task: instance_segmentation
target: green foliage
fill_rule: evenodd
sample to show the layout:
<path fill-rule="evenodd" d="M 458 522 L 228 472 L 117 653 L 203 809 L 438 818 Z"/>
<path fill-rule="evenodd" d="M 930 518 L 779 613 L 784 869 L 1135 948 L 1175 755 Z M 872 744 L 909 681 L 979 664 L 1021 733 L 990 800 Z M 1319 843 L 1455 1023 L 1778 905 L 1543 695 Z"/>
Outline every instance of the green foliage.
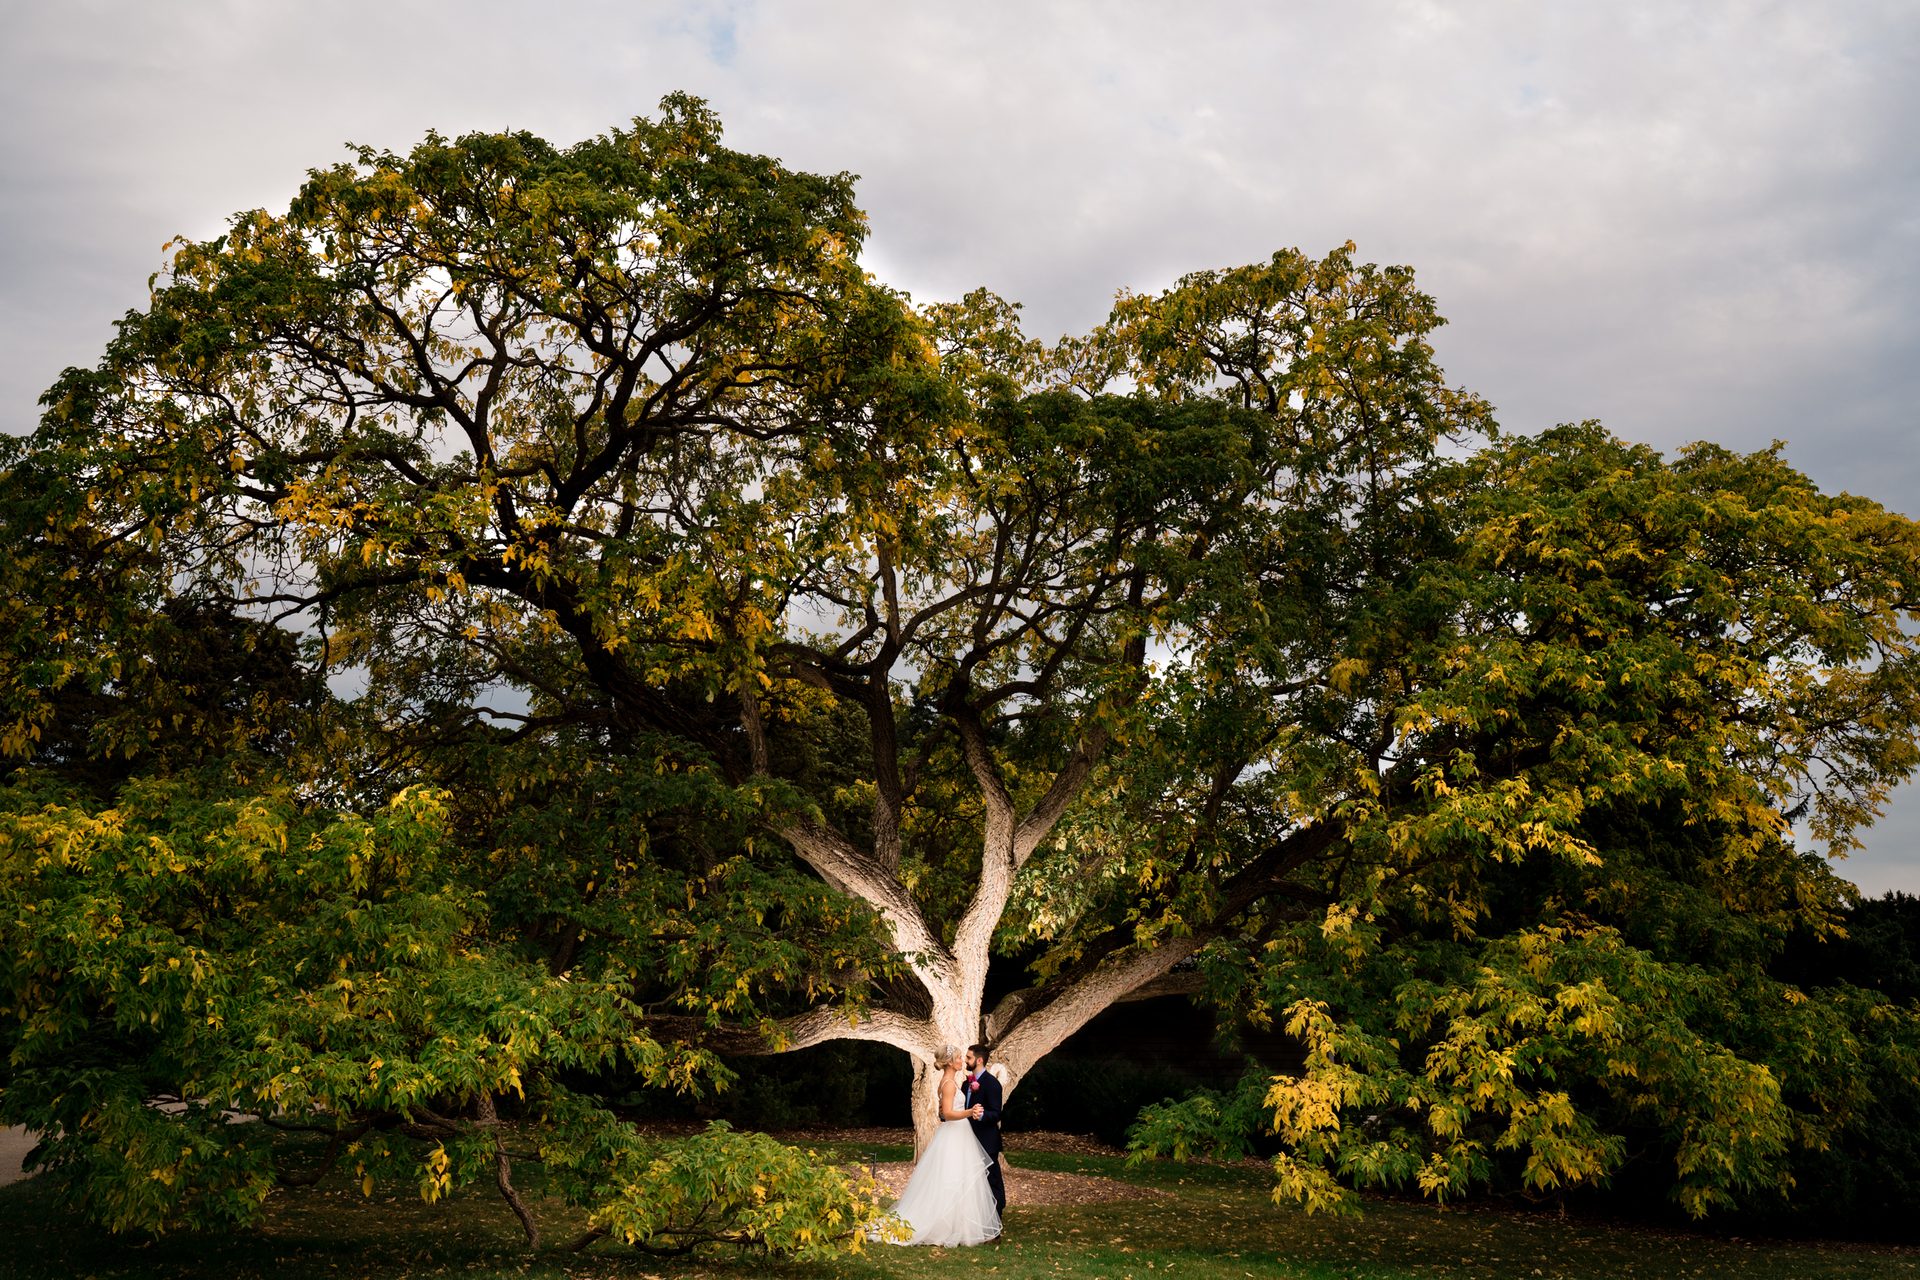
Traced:
<path fill-rule="evenodd" d="M 1356 1205 L 1346 1188 L 1413 1188 L 1445 1200 L 1484 1184 L 1534 1198 L 1630 1183 L 1668 1196 L 1689 1215 L 1738 1209 L 1779 1224 L 1788 1196 L 1807 1225 L 1884 1235 L 1892 1226 L 1864 1205 L 1896 1206 L 1906 1181 L 1898 1156 L 1914 1142 L 1913 1082 L 1920 1067 L 1920 1010 L 1850 986 L 1801 989 L 1772 978 L 1753 960 L 1711 967 L 1661 958 L 1629 945 L 1611 928 L 1542 928 L 1494 938 L 1417 944 L 1304 935 L 1288 942 L 1291 959 L 1270 969 L 1267 992 L 1309 1051 L 1300 1076 L 1250 1077 L 1230 1096 L 1204 1094 L 1145 1114 L 1130 1143 L 1137 1156 L 1188 1157 L 1239 1154 L 1256 1134 L 1275 1134 L 1287 1147 L 1276 1163 L 1279 1192 L 1313 1209 L 1349 1210 Z"/>
<path fill-rule="evenodd" d="M 718 693 L 761 665 L 779 572 L 737 601 L 737 564 L 776 550 L 764 531 L 810 514 L 820 484 L 853 488 L 847 473 L 813 474 L 836 457 L 834 434 L 787 443 L 818 418 L 843 419 L 876 397 L 909 394 L 921 357 L 902 305 L 867 282 L 855 259 L 864 227 L 846 176 L 816 177 L 723 146 L 717 119 L 694 99 L 669 97 L 660 115 L 562 152 L 527 134 L 429 138 L 407 156 L 361 150 L 353 163 L 314 172 L 287 214 L 245 213 L 217 240 L 177 244 L 147 311 L 129 315 L 98 370 L 72 370 L 50 393 L 33 463 L 57 500 L 52 531 L 157 597 L 180 582 L 214 597 L 242 596 L 250 578 L 286 616 L 312 607 L 327 635 L 326 662 L 364 665 L 374 703 L 396 718 L 466 721 L 504 666 L 547 714 L 571 712 L 584 690 L 597 688 L 631 726 L 644 683 L 687 682 L 696 695 Z M 700 494 L 678 522 L 637 518 L 659 492 L 695 478 Z M 699 554 L 675 554 L 677 540 L 694 527 L 704 536 Z M 35 703 L 16 712 L 27 729 L 45 716 Z"/>
<path fill-rule="evenodd" d="M 891 1046 L 859 1041 L 834 1041 L 788 1054 L 729 1058 L 728 1065 L 735 1078 L 725 1092 L 697 1104 L 694 1113 L 726 1120 L 736 1128 L 775 1131 L 820 1127 L 897 1126 L 909 1120 L 911 1064 Z M 687 1111 L 679 1098 L 655 1094 L 662 1107 Z"/>
<path fill-rule="evenodd" d="M 1203 1077 L 1177 1063 L 1140 1061 L 1123 1056 L 1084 1056 L 1070 1054 L 1048 1058 L 1023 1079 L 1010 1115 L 1011 1121 L 1021 1129 L 1090 1134 L 1111 1145 L 1121 1145 L 1135 1117 L 1145 1109 L 1190 1094 Z"/>
<path fill-rule="evenodd" d="M 0 972 L 7 1064 L 0 1079 L 0 1118 L 47 1133 L 36 1159 L 63 1174 L 88 1212 L 115 1229 L 160 1230 L 251 1222 L 276 1178 L 270 1144 L 276 1131 L 320 1131 L 336 1141 L 329 1154 L 366 1181 L 415 1181 L 429 1200 L 492 1171 L 494 1133 L 460 1117 L 503 1093 L 539 1106 L 557 1073 L 623 1068 L 660 1087 L 689 1088 L 715 1068 L 711 1059 L 640 1035 L 624 995 L 608 982 L 555 979 L 485 941 L 481 897 L 448 874 L 444 797 L 412 789 L 371 817 L 305 813 L 274 779 L 214 773 L 129 782 L 112 808 L 92 809 L 22 778 L 9 789 L 0 819 L 0 907 L 7 923 Z"/>
<path fill-rule="evenodd" d="M 544 741 L 486 743 L 468 749 L 447 772 L 459 780 L 452 806 L 464 847 L 481 852 L 470 872 L 489 887 L 490 924 L 556 973 L 593 974 L 710 1028 L 763 1027 L 790 1000 L 838 996 L 856 1007 L 873 983 L 898 967 L 865 903 L 832 890 L 783 859 L 754 858 L 756 822 L 764 813 L 759 796 L 727 784 L 699 760 L 676 759 L 673 742 L 650 742 L 630 757 L 611 757 L 589 743 Z"/>
<path fill-rule="evenodd" d="M 1861 900 L 1850 905 L 1845 912 L 1844 930 L 1821 938 L 1805 932 L 1791 937 L 1775 970 L 1801 986 L 1830 986 L 1844 984 L 1880 992 L 1896 1002 L 1911 1003 L 1920 1000 L 1920 898 L 1897 891 L 1878 898 Z"/>
<path fill-rule="evenodd" d="M 746 1244 L 770 1254 L 812 1256 L 859 1245 L 878 1215 L 870 1189 L 768 1139 L 718 1129 L 683 1143 L 648 1142 L 566 1081 L 618 1073 L 652 1087 L 688 1091 L 723 1073 L 710 1055 L 646 1038 L 621 982 L 550 974 L 488 936 L 485 897 L 461 882 L 447 835 L 446 796 L 416 788 L 370 817 L 305 812 L 273 778 L 210 771 L 126 784 L 112 809 L 90 810 L 31 772 L 17 776 L 0 814 L 0 905 L 9 919 L 0 974 L 8 1064 L 0 1081 L 0 1118 L 50 1134 L 36 1154 L 89 1216 L 120 1232 L 251 1226 L 274 1187 L 315 1181 L 338 1164 L 365 1193 L 395 1181 L 430 1201 L 495 1177 L 505 1149 L 492 1099 L 519 1099 L 553 1182 L 608 1231 L 645 1248 L 678 1252 L 702 1243 Z M 326 1137 L 320 1160 L 290 1135 Z"/>
<path fill-rule="evenodd" d="M 1690 1213 L 1777 1196 L 1796 1157 L 1858 1127 L 1861 1079 L 1899 1076 L 1911 1009 L 1862 995 L 1811 997 L 1764 972 L 1788 937 L 1832 931 L 1847 891 L 1790 833 L 1841 852 L 1920 757 L 1920 526 L 1859 497 L 1822 495 L 1779 456 L 1692 446 L 1669 460 L 1588 425 L 1501 440 L 1484 401 L 1445 382 L 1428 340 L 1442 319 L 1409 270 L 1291 251 L 1118 302 L 1106 326 L 1048 348 L 1021 333 L 1016 305 L 981 291 L 919 311 L 865 274 L 852 183 L 732 150 L 705 105 L 676 94 L 651 118 L 564 150 L 525 134 L 473 134 L 315 171 L 285 214 L 243 213 L 221 238 L 181 243 L 95 368 L 63 374 L 32 441 L 0 443 L 0 751 L 91 790 L 56 793 L 31 769 L 16 779 L 6 822 L 11 1062 L 0 1109 L 57 1132 L 47 1152 L 116 1224 L 244 1221 L 268 1182 L 265 1129 L 304 1124 L 339 1138 L 327 1159 L 437 1193 L 493 1172 L 512 1204 L 497 1097 L 586 1144 L 618 1142 L 596 1098 L 627 1073 L 676 1089 L 716 1074 L 699 1043 L 757 1050 L 860 1034 L 920 1053 L 984 1027 L 1018 1075 L 1108 1004 L 1198 956 L 1230 1011 L 1303 1038 L 1308 1072 L 1272 1088 L 1283 1190 L 1318 1207 L 1341 1202 L 1341 1180 L 1454 1196 L 1492 1181 L 1542 1195 L 1603 1182 L 1638 1152 L 1657 1149 Z M 1245 1108 L 1222 1100 L 1152 1114 L 1143 1145 L 1219 1144 Z M 661 1194 L 737 1193 L 690 1153 Z M 1027 986 L 981 1008 L 990 955 L 1027 964 Z M 774 1159 L 714 1137 L 720 1168 Z M 343 669 L 365 685 L 349 707 L 323 693 Z M 211 761 L 268 758 L 223 783 Z M 279 1108 L 257 1127 L 219 1117 Z"/>
<path fill-rule="evenodd" d="M 1426 494 L 1447 537 L 1350 613 L 1348 648 L 1319 690 L 1284 700 L 1244 701 L 1245 680 L 1200 692 L 1211 704 L 1268 725 L 1261 771 L 1226 797 L 1249 842 L 1319 831 L 1336 857 L 1303 865 L 1293 884 L 1306 909 L 1209 952 L 1217 993 L 1244 1018 L 1281 1024 L 1308 1049 L 1304 1074 L 1272 1081 L 1264 1100 L 1286 1152 L 1276 1163 L 1281 1194 L 1318 1209 L 1349 1203 L 1342 1186 L 1410 1186 L 1443 1198 L 1489 1183 L 1537 1196 L 1607 1184 L 1632 1156 L 1657 1155 L 1663 1187 L 1687 1213 L 1775 1203 L 1792 1188 L 1796 1163 L 1872 1113 L 1861 1078 L 1899 1069 L 1915 1036 L 1912 1006 L 1783 984 L 1765 971 L 1790 936 L 1830 934 L 1848 894 L 1844 882 L 1789 842 L 1790 813 L 1839 850 L 1915 763 L 1916 671 L 1908 608 L 1920 583 L 1920 530 L 1862 498 L 1822 496 L 1771 452 L 1745 457 L 1698 445 L 1671 462 L 1586 426 L 1493 445 L 1436 477 Z M 1143 1149 L 1173 1150 L 1185 1116 L 1143 1130 Z"/>
<path fill-rule="evenodd" d="M 1231 1089 L 1198 1089 L 1178 1099 L 1167 1099 L 1144 1106 L 1126 1132 L 1126 1144 L 1132 1164 L 1152 1157 L 1181 1161 L 1198 1158 L 1227 1161 L 1239 1160 L 1253 1156 L 1259 1136 L 1270 1129 L 1271 1112 L 1266 1099 L 1268 1077 L 1264 1071 L 1251 1071 Z"/>
<path fill-rule="evenodd" d="M 1840 1051 L 1798 1045 L 1796 1084 L 1817 1104 L 1836 1097 L 1846 1102 L 1809 1133 L 1809 1141 L 1794 1153 L 1791 1222 L 1802 1231 L 1913 1241 L 1918 1233 L 1908 1210 L 1920 1193 L 1920 1068 L 1920 1019 L 1911 1003 L 1899 1007 L 1857 992 L 1819 991 L 1813 998 L 1838 1005 L 1829 1032 Z"/>
<path fill-rule="evenodd" d="M 896 968 L 868 908 L 781 859 L 753 858 L 768 813 L 806 804 L 768 779 L 748 788 L 717 759 L 742 680 L 760 688 L 779 587 L 766 530 L 794 521 L 850 548 L 860 536 L 817 517 L 822 503 L 872 504 L 847 464 L 866 444 L 844 434 L 878 404 L 941 400 L 910 311 L 857 267 L 863 225 L 846 176 L 812 176 L 725 147 L 705 105 L 675 95 L 658 115 L 563 152 L 529 135 L 431 136 L 406 156 L 360 150 L 351 163 L 314 173 L 286 214 L 244 213 L 221 238 L 174 244 L 148 309 L 128 315 L 99 367 L 63 375 L 32 442 L 1 441 L 0 757 L 28 760 L 8 809 L 10 1048 L 0 1111 L 53 1134 L 41 1153 L 102 1221 L 149 1230 L 252 1221 L 269 1186 L 345 1169 L 370 1186 L 398 1179 L 432 1197 L 492 1177 L 518 1214 L 497 1102 L 537 1126 L 593 1120 L 592 1091 L 689 1090 L 727 1075 L 692 1034 L 778 1041 L 777 1013 L 859 997 Z M 817 709 L 800 686 L 770 691 L 765 715 L 779 741 Z M 283 1160 L 287 1132 L 327 1138 L 318 1167 Z M 325 676 L 347 668 L 366 692 L 346 707 L 327 697 Z M 525 711 L 500 708 L 502 684 L 518 686 Z"/>
<path fill-rule="evenodd" d="M 1920 1168 L 1920 1008 L 1913 961 L 1920 932 L 1920 916 L 1910 895 L 1893 894 L 1848 905 L 1836 928 L 1821 935 L 1805 929 L 1790 936 L 1754 998 L 1761 1011 L 1779 989 L 1795 1000 L 1798 1034 L 1784 1034 L 1780 1019 L 1749 1019 L 1759 1032 L 1747 1039 L 1779 1075 L 1783 1095 L 1796 1110 L 1797 1140 L 1790 1160 L 1794 1188 L 1784 1221 L 1806 1231 L 1911 1239 L 1915 1236 L 1906 1208 L 1920 1191 L 1914 1172 Z M 1784 1219 L 1777 1210 L 1768 1215 L 1777 1224 Z"/>
<path fill-rule="evenodd" d="M 813 1151 L 789 1147 L 761 1134 L 737 1133 L 721 1122 L 693 1137 L 662 1144 L 633 1139 L 630 1130 L 616 1130 L 609 1144 L 554 1153 L 556 1173 L 568 1180 L 576 1202 L 593 1204 L 591 1229 L 652 1254 L 687 1253 L 705 1246 L 732 1246 L 770 1255 L 810 1259 L 860 1251 L 874 1232 L 879 1239 L 898 1234 L 898 1227 L 881 1211 L 871 1176 L 853 1177 Z"/>
<path fill-rule="evenodd" d="M 1674 1194 L 1695 1215 L 1758 1191 L 1784 1191 L 1792 1120 L 1772 1071 L 1729 1050 L 1712 1035 L 1716 1001 L 1730 995 L 1699 970 L 1658 964 L 1602 930 L 1585 936 L 1542 929 L 1494 941 L 1470 957 L 1439 955 L 1440 971 L 1418 966 L 1381 1001 L 1399 1017 L 1337 1024 L 1323 1003 L 1304 998 L 1289 1006 L 1287 1028 L 1308 1044 L 1307 1072 L 1297 1080 L 1275 1079 L 1267 1093 L 1276 1128 L 1295 1150 L 1282 1162 L 1327 1165 L 1360 1185 L 1412 1185 L 1441 1199 L 1494 1177 L 1496 1160 L 1510 1152 L 1518 1188 L 1536 1194 L 1595 1184 L 1616 1170 L 1628 1147 L 1618 1129 L 1643 1129 L 1672 1163 Z M 1373 1123 L 1340 1124 L 1344 1110 L 1378 1116 Z"/>

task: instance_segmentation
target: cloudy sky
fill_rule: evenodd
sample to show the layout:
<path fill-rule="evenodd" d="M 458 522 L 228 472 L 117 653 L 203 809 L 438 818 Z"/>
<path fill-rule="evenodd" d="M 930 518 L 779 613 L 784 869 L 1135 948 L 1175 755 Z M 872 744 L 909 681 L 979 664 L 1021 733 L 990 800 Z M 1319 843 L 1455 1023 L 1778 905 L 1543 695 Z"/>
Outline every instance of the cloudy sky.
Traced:
<path fill-rule="evenodd" d="M 518 128 L 568 143 L 652 110 L 665 92 L 685 88 L 717 106 L 733 144 L 816 170 L 859 173 L 874 272 L 926 300 L 984 284 L 1025 304 L 1032 331 L 1044 338 L 1096 324 L 1117 288 L 1162 288 L 1186 270 L 1251 262 L 1285 246 L 1319 254 L 1352 238 L 1366 260 L 1410 263 L 1451 321 L 1436 345 L 1452 377 L 1488 397 L 1513 431 L 1597 416 L 1620 435 L 1668 447 L 1699 438 L 1758 448 L 1777 438 L 1817 481 L 1920 514 L 1920 146 L 1920 7 L 1907 0 L 1806 3 L 1420 3 L 806 3 L 494 3 L 0 0 L 0 430 L 29 430 L 36 396 L 65 365 L 94 360 L 116 316 L 139 303 L 169 237 L 215 235 L 235 210 L 284 207 L 307 168 L 340 160 L 347 141 L 404 149 L 426 132 Z M 1920 892 L 1920 788 L 1907 788 L 1844 871 L 1869 890 Z"/>

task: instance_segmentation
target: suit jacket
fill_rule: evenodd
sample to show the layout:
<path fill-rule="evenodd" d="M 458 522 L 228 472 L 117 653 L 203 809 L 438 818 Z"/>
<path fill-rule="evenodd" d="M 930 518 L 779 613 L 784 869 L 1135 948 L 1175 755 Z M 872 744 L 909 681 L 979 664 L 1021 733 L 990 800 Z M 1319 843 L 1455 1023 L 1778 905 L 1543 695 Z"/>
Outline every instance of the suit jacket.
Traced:
<path fill-rule="evenodd" d="M 966 1104 L 971 1106 L 977 1103 L 983 1107 L 983 1118 L 969 1120 L 974 1133 L 987 1153 L 997 1158 L 1002 1149 L 1000 1125 L 1003 1092 L 999 1080 L 989 1072 L 983 1071 L 978 1074 L 975 1086 L 966 1091 Z"/>

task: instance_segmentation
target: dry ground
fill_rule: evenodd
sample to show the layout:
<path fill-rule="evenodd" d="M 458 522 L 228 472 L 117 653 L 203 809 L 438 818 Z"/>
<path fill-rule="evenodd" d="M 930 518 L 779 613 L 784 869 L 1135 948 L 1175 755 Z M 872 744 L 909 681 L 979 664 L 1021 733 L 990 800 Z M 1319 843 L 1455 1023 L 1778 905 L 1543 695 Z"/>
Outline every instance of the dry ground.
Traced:
<path fill-rule="evenodd" d="M 1003 1171 L 1009 1204 L 1023 1207 L 1078 1206 L 1118 1201 L 1167 1198 L 1168 1192 L 1102 1177 L 1022 1169 L 1016 1166 L 1009 1166 Z M 890 1196 L 897 1199 L 904 1189 L 914 1166 L 909 1161 L 858 1166 L 872 1172 L 876 1182 Z"/>
<path fill-rule="evenodd" d="M 1115 1156 L 1122 1153 L 1087 1136 L 1040 1131 L 1005 1134 L 1004 1174 L 1009 1204 L 1025 1207 L 1076 1206 L 1119 1201 L 1166 1198 L 1167 1192 L 1110 1178 L 1023 1168 L 1019 1158 L 1025 1151 L 1069 1155 Z M 908 1129 L 852 1128 L 785 1132 L 775 1136 L 794 1145 L 822 1143 L 910 1148 L 913 1134 Z M 863 1164 L 890 1197 L 899 1197 L 914 1167 L 911 1160 Z"/>
<path fill-rule="evenodd" d="M 0 1129 L 0 1185 L 5 1185 L 23 1178 L 22 1161 L 35 1144 L 36 1138 L 24 1127 L 17 1126 Z"/>

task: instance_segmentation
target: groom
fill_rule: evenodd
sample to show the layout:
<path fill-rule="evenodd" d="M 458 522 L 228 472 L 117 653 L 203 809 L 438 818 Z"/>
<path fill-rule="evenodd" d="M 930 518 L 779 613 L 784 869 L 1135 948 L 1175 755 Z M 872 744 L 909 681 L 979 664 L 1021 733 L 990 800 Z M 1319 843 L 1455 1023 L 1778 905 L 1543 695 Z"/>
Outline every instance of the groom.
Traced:
<path fill-rule="evenodd" d="M 965 1079 L 966 1105 L 979 1108 L 979 1116 L 969 1119 L 974 1134 L 991 1158 L 986 1173 L 997 1211 L 1004 1218 L 1006 1199 L 1001 1162 L 1002 1142 L 1000 1128 L 1002 1088 L 998 1079 L 988 1071 L 989 1053 L 986 1045 L 976 1044 L 968 1049 L 965 1061 L 968 1074 Z"/>

